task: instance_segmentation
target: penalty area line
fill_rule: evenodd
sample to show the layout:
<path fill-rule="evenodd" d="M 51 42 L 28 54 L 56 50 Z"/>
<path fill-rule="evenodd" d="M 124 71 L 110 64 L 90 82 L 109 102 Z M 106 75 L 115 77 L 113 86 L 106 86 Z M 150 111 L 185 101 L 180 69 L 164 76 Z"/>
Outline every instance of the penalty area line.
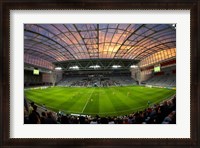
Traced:
<path fill-rule="evenodd" d="M 96 88 L 94 88 L 91 94 L 90 95 L 90 96 L 87 101 L 84 107 L 83 108 L 81 113 L 83 113 L 83 112 L 85 109 L 93 93 L 95 89 Z"/>

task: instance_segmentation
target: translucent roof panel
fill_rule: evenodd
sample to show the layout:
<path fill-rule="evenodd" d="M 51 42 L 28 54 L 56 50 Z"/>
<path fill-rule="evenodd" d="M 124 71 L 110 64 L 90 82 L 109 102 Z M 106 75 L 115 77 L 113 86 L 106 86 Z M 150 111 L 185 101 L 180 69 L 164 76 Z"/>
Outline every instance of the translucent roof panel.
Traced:
<path fill-rule="evenodd" d="M 47 61 L 54 63 L 55 62 L 61 62 L 70 60 L 91 59 L 124 59 L 141 60 L 150 55 L 163 50 L 174 48 L 176 48 L 176 30 L 173 24 L 24 24 L 24 53 L 29 54 L 42 58 Z"/>

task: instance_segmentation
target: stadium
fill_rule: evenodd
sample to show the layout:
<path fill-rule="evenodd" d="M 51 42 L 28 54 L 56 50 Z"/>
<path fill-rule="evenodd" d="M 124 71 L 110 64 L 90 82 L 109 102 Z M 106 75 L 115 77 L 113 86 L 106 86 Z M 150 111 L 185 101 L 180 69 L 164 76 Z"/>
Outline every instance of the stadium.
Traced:
<path fill-rule="evenodd" d="M 24 123 L 27 124 L 176 124 L 176 24 L 24 24 Z"/>

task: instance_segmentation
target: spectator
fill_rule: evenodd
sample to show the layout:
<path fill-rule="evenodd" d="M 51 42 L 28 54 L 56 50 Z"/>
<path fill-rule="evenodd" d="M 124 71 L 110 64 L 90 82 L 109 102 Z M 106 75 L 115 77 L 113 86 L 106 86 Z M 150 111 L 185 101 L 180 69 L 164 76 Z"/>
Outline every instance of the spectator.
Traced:
<path fill-rule="evenodd" d="M 33 110 L 31 114 L 30 113 L 29 118 L 30 124 L 40 124 L 40 116 L 38 112 L 37 111 L 37 106 L 35 105 L 33 105 Z"/>
<path fill-rule="evenodd" d="M 89 123 L 92 124 L 98 124 L 97 121 L 97 119 L 95 118 Z"/>
<path fill-rule="evenodd" d="M 28 111 L 24 108 L 24 124 L 29 124 L 29 115 Z"/>
<path fill-rule="evenodd" d="M 114 119 L 113 117 L 108 117 L 108 122 L 109 120 L 108 124 L 115 124 Z"/>
<path fill-rule="evenodd" d="M 64 114 L 61 118 L 61 124 L 69 124 L 69 121 L 67 116 L 65 115 Z"/>
<path fill-rule="evenodd" d="M 175 111 L 171 112 L 167 117 L 165 117 L 162 123 L 165 124 L 169 124 L 173 123 L 173 119 L 175 115 Z"/>
<path fill-rule="evenodd" d="M 24 106 L 27 112 L 29 112 L 29 108 L 28 105 L 27 100 L 24 96 Z"/>
<path fill-rule="evenodd" d="M 108 124 L 108 119 L 106 117 L 102 117 L 100 120 L 100 123 L 103 124 Z"/>
<path fill-rule="evenodd" d="M 34 102 L 31 102 L 30 106 L 29 107 L 29 114 L 31 114 L 33 110 Z"/>
<path fill-rule="evenodd" d="M 41 123 L 41 124 L 45 124 L 45 121 L 47 117 L 46 114 L 46 112 L 42 112 L 42 114 L 40 115 L 42 115 L 40 119 Z"/>
<path fill-rule="evenodd" d="M 57 123 L 53 116 L 52 112 L 48 112 L 47 115 L 47 117 L 45 121 L 45 124 L 56 124 Z"/>

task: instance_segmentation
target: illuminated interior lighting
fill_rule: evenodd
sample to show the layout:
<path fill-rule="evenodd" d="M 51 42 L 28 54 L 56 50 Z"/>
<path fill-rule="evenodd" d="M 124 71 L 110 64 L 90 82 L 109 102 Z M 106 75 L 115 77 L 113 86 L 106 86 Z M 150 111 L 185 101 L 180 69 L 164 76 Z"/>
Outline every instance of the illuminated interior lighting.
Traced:
<path fill-rule="evenodd" d="M 112 68 L 120 68 L 122 66 L 120 65 L 113 65 Z"/>
<path fill-rule="evenodd" d="M 73 66 L 69 67 L 69 69 L 78 70 L 80 68 L 77 66 Z"/>
<path fill-rule="evenodd" d="M 56 67 L 55 70 L 62 70 L 62 68 L 60 67 Z"/>

